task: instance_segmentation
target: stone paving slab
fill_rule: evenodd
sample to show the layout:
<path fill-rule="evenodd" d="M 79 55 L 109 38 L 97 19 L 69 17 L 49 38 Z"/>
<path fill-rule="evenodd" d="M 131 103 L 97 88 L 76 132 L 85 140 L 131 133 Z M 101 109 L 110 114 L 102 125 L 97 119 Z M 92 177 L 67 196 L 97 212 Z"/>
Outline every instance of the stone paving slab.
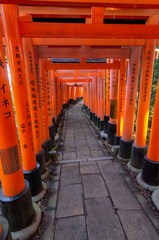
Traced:
<path fill-rule="evenodd" d="M 85 140 L 85 136 L 83 135 L 75 135 L 75 139 L 76 141 L 79 140 Z"/>
<path fill-rule="evenodd" d="M 64 167 L 64 169 L 62 166 L 61 173 L 60 184 L 63 186 L 70 185 L 74 184 L 81 183 L 81 176 L 79 171 L 79 167 L 77 163 L 76 166 L 66 167 L 68 168 Z"/>
<path fill-rule="evenodd" d="M 87 240 L 87 234 L 86 230 L 85 217 L 83 216 L 78 216 L 76 217 L 71 217 L 62 219 L 58 219 L 56 224 L 55 237 L 54 239 L 57 240 Z"/>
<path fill-rule="evenodd" d="M 86 203 L 87 216 L 86 218 L 87 224 L 88 236 L 89 240 L 124 240 L 127 238 L 126 237 L 123 230 L 119 220 L 116 214 L 114 214 L 114 210 L 112 208 L 111 203 L 109 199 L 90 199 L 85 201 Z"/>
<path fill-rule="evenodd" d="M 91 153 L 92 157 L 104 157 L 105 155 L 102 150 L 91 150 Z"/>
<path fill-rule="evenodd" d="M 77 158 L 80 157 L 86 156 L 91 157 L 91 154 L 89 149 L 85 147 L 80 148 L 82 147 L 77 147 Z"/>
<path fill-rule="evenodd" d="M 64 152 L 63 155 L 63 159 L 67 160 L 71 160 L 76 159 L 76 151 L 71 151 L 73 152 L 69 151 L 71 152 Z"/>
<path fill-rule="evenodd" d="M 113 180 L 117 179 L 122 180 L 122 178 L 119 173 L 114 163 L 110 160 L 106 161 L 102 161 L 98 162 L 99 167 L 104 179 L 107 180 Z"/>
<path fill-rule="evenodd" d="M 124 180 L 119 180 L 120 179 L 116 180 L 112 180 L 106 181 L 106 183 L 108 187 L 110 194 L 116 208 L 120 210 L 130 210 L 141 209 L 141 207 L 140 205 L 133 194 L 130 190 L 126 183 L 125 184 Z"/>
<path fill-rule="evenodd" d="M 57 208 L 56 217 L 58 218 L 63 217 L 67 217 L 71 216 L 80 215 L 84 214 L 83 205 L 83 192 L 81 184 L 75 184 L 77 185 L 72 185 L 61 187 L 60 188 L 58 198 Z"/>
<path fill-rule="evenodd" d="M 118 213 L 125 231 L 127 236 L 129 240 L 135 240 L 133 239 L 142 240 L 155 240 L 159 239 L 159 235 L 152 225 L 150 221 L 148 219 L 145 213 L 141 210 L 135 210 L 133 211 L 119 211 Z"/>
<path fill-rule="evenodd" d="M 88 198 L 104 198 L 108 196 L 109 195 L 103 181 L 102 177 L 100 175 L 96 175 L 95 174 L 91 175 L 83 175 L 82 178 L 84 189 L 84 193 L 85 199 Z"/>
<path fill-rule="evenodd" d="M 96 174 L 100 173 L 96 163 L 94 161 L 93 163 L 87 162 L 80 162 L 80 173 L 83 174 Z"/>

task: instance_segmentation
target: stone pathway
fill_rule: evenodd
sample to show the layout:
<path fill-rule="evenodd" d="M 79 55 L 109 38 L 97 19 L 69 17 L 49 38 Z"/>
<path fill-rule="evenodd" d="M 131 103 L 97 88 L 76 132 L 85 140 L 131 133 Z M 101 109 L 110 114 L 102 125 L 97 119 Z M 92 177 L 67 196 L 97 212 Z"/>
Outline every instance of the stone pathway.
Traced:
<path fill-rule="evenodd" d="M 48 204 L 51 207 L 46 209 L 53 209 L 52 215 L 48 210 L 48 215 L 50 214 L 52 221 L 52 225 L 48 225 L 47 233 L 43 239 L 58 240 L 125 240 L 155 240 L 159 239 L 159 220 L 150 208 L 145 199 L 135 187 L 127 175 L 123 172 L 122 167 L 118 161 L 114 159 L 108 154 L 107 150 L 103 148 L 102 141 L 98 139 L 89 122 L 80 109 L 82 105 L 80 103 L 65 110 L 65 118 L 63 132 L 63 145 L 60 158 L 59 176 L 56 183 L 57 187 L 57 201 L 51 197 Z M 55 221 L 53 221 L 55 215 Z"/>

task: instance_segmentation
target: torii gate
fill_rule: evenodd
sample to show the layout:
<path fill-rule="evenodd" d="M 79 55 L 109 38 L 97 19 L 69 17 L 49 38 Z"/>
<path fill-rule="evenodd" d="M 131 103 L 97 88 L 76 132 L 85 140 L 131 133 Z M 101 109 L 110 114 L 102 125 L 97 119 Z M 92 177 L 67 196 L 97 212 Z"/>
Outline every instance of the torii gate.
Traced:
<path fill-rule="evenodd" d="M 13 0 L 11 5 L 9 0 L 2 0 L 1 10 L 0 35 L 0 73 L 2 77 L 0 81 L 0 89 L 1 93 L 0 100 L 2 104 L 0 122 L 1 131 L 0 138 L 0 154 L 1 158 L 0 175 L 4 194 L 1 200 L 3 206 L 2 213 L 8 220 L 12 232 L 22 230 L 33 216 L 35 211 L 32 204 L 28 182 L 24 181 L 24 177 L 29 180 L 32 187 L 32 196 L 36 196 L 43 191 L 45 195 L 46 189 L 41 181 L 41 175 L 47 172 L 44 165 L 48 162 L 48 150 L 52 149 L 53 131 L 52 118 L 60 120 L 62 113 L 62 99 L 61 92 L 66 90 L 64 77 L 68 77 L 67 82 L 71 82 L 71 78 L 88 77 L 93 79 L 82 83 L 84 91 L 84 108 L 89 111 L 92 121 L 94 113 L 98 120 L 103 119 L 105 113 L 105 130 L 108 134 L 108 142 L 114 145 L 114 136 L 117 144 L 120 139 L 119 158 L 123 160 L 130 160 L 129 166 L 132 171 L 137 170 L 141 171 L 141 166 L 144 161 L 142 175 L 138 175 L 138 182 L 144 186 L 143 182 L 155 186 L 159 185 L 158 173 L 159 159 L 159 153 L 156 145 L 159 140 L 157 129 L 159 124 L 158 114 L 159 100 L 159 88 L 157 92 L 151 134 L 147 157 L 145 157 L 146 145 L 146 137 L 154 57 L 155 57 L 155 46 L 158 45 L 159 33 L 158 19 L 159 11 L 159 0 L 111 0 L 58 0 Z M 141 46 L 145 46 L 141 57 L 143 61 L 140 88 L 140 92 L 135 142 L 132 147 L 133 138 L 132 134 L 134 122 L 134 110 L 137 90 L 138 76 L 140 62 Z M 24 171 L 22 169 L 12 101 L 7 74 L 3 44 L 5 44 L 9 66 L 11 71 L 11 78 L 17 121 Z M 34 22 L 32 18 L 60 18 L 61 16 L 79 19 L 85 19 L 83 23 Z M 104 23 L 108 18 L 113 19 L 130 19 L 146 21 L 146 24 L 112 24 Z M 58 57 L 80 58 L 82 62 L 69 64 L 51 63 L 47 58 Z M 86 58 L 106 58 L 108 63 L 87 63 Z M 90 69 L 86 72 L 66 72 L 61 70 L 81 70 Z M 126 84 L 126 59 L 129 59 L 128 68 L 127 87 Z M 17 211 L 20 204 L 29 207 Z M 106 76 L 107 76 L 106 97 L 104 89 Z M 4 231 L 3 224 L 0 230 L 0 234 Z M 116 77 L 120 68 L 120 78 Z M 104 99 L 106 103 L 106 110 L 99 105 L 105 106 Z M 6 209 L 11 208 L 10 213 L 6 213 Z M 27 68 L 25 72 L 24 60 Z M 90 72 L 94 69 L 100 71 Z M 75 84 L 79 83 L 76 78 Z M 7 165 L 5 160 L 7 155 Z M 35 162 L 39 162 L 40 166 Z"/>

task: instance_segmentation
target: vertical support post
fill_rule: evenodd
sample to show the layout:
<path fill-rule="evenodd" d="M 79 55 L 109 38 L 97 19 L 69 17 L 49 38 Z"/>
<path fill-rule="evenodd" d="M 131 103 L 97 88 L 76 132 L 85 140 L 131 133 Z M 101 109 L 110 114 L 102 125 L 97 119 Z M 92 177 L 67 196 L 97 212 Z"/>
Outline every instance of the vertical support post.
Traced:
<path fill-rule="evenodd" d="M 99 129 L 100 127 L 100 131 L 103 131 L 104 127 L 104 120 L 105 106 L 105 70 L 102 70 L 101 73 L 101 91 L 100 89 L 101 95 L 100 93 L 101 97 L 101 114 L 100 125 Z"/>
<path fill-rule="evenodd" d="M 32 44 L 32 40 L 29 38 L 24 38 L 23 41 L 24 54 L 26 70 L 27 83 L 28 87 L 29 96 L 31 112 L 32 127 L 33 131 L 34 147 L 36 156 L 36 160 L 40 165 L 40 173 L 42 174 L 45 170 L 45 162 L 44 151 L 41 147 L 41 134 L 40 119 L 39 114 L 40 114 L 38 105 L 37 90 L 36 74 L 35 69 L 35 63 L 34 52 Z"/>
<path fill-rule="evenodd" d="M 49 141 L 49 149 L 47 150 L 51 151 L 55 142 L 55 131 L 54 127 L 52 123 L 52 108 L 51 93 L 51 74 L 49 70 L 46 70 L 46 88 L 47 92 L 46 90 L 47 104 L 48 120 L 49 134 L 49 138 L 50 136 L 51 141 Z"/>
<path fill-rule="evenodd" d="M 93 76 L 92 83 L 92 93 L 93 97 L 92 95 L 93 104 L 92 115 L 92 120 L 95 124 L 95 99 L 96 101 L 95 96 L 95 89 L 96 91 L 95 86 L 95 79 Z"/>
<path fill-rule="evenodd" d="M 51 140 L 49 136 L 48 116 L 47 99 L 47 91 L 46 78 L 45 63 L 45 59 L 41 59 L 40 57 L 39 62 L 39 69 L 41 85 L 41 91 L 42 113 L 43 127 L 44 129 L 42 139 L 42 148 L 44 149 L 45 153 L 45 159 L 46 163 L 49 162 L 49 157 L 50 145 Z"/>
<path fill-rule="evenodd" d="M 93 112 L 93 100 L 92 89 L 93 91 L 92 87 L 92 83 L 93 82 L 89 83 L 90 89 L 90 119 L 92 122 L 93 118 L 92 119 L 93 115 L 92 117 Z"/>
<path fill-rule="evenodd" d="M 87 112 L 89 116 L 90 114 L 90 83 L 87 83 L 87 89 L 88 103 L 88 107 Z"/>
<path fill-rule="evenodd" d="M 135 142 L 132 147 L 132 151 L 130 164 L 132 171 L 141 171 L 142 165 L 143 165 L 144 157 L 147 151 L 146 141 L 149 113 L 149 109 L 151 93 L 152 80 L 153 76 L 153 69 L 154 65 L 155 55 L 156 40 L 153 40 L 147 39 L 144 47 L 142 61 L 141 77 L 140 82 L 139 102 L 138 105 L 137 122 L 136 127 Z M 148 19 L 147 24 L 157 24 L 158 22 L 158 16 L 153 16 Z"/>
<path fill-rule="evenodd" d="M 2 189 L 0 190 L 0 194 L 1 208 L 2 214 L 8 221 L 12 232 L 13 231 L 17 231 L 23 229 L 26 225 L 30 224 L 31 220 L 34 215 L 34 211 L 31 197 L 29 185 L 28 181 L 24 181 L 24 177 L 23 173 L 21 160 L 19 148 L 17 132 L 12 101 L 12 99 L 9 82 L 7 74 L 7 68 L 5 60 L 5 56 L 3 47 L 2 34 L 2 28 L 0 31 L 0 58 L 1 62 L 0 69 L 0 100 L 1 104 L 0 113 L 0 161 L 0 176 L 2 184 Z M 8 32 L 9 31 L 10 15 L 17 18 L 17 8 L 13 5 L 8 7 L 8 5 L 1 5 L 1 12 L 5 35 L 7 44 L 11 37 Z M 13 38 L 10 42 L 10 48 L 8 45 L 10 56 L 7 57 L 10 61 L 14 60 L 15 54 L 16 53 L 12 50 L 16 47 L 13 44 Z M 15 28 L 17 23 L 18 19 L 13 18 L 13 22 L 11 23 Z M 12 64 L 12 70 L 14 69 Z M 27 208 L 23 207 L 27 205 Z M 15 41 L 16 44 L 16 38 Z"/>
<path fill-rule="evenodd" d="M 55 96 L 55 74 L 54 70 L 51 70 L 50 73 L 50 79 L 51 99 L 50 98 L 51 104 L 51 125 L 49 127 L 49 134 L 51 138 L 52 146 L 52 147 L 54 150 L 57 146 L 55 142 L 56 126 L 55 121 L 56 115 L 56 111 Z"/>
<path fill-rule="evenodd" d="M 118 93 L 118 101 L 117 118 L 117 132 L 115 136 L 114 143 L 114 145 L 119 145 L 120 143 L 120 139 L 122 135 L 123 131 L 124 116 L 125 102 L 126 84 L 126 68 L 127 64 L 126 59 L 121 59 L 120 62 L 119 82 Z"/>
<path fill-rule="evenodd" d="M 107 142 L 112 145 L 114 145 L 114 140 L 116 132 L 117 122 L 117 113 L 118 95 L 118 70 L 114 70 L 114 69 L 110 71 L 110 116 L 108 124 Z M 110 61 L 113 62 L 113 60 Z"/>
<path fill-rule="evenodd" d="M 100 116 L 101 112 L 100 109 L 101 111 L 100 101 L 101 97 L 100 90 L 100 77 L 98 77 L 98 112 L 97 125 L 98 129 L 100 125 Z"/>
<path fill-rule="evenodd" d="M 158 131 L 159 127 L 159 87 L 159 80 L 158 83 L 157 89 L 155 102 L 154 111 L 152 122 L 150 138 L 149 143 L 148 153 L 147 156 L 145 156 L 143 165 L 142 174 L 140 173 L 137 177 L 138 182 L 141 186 L 141 182 L 140 180 L 139 182 L 140 176 L 142 180 L 149 185 L 154 186 L 158 186 L 159 184 L 159 153 L 158 149 L 159 143 L 159 135 Z"/>
<path fill-rule="evenodd" d="M 95 124 L 97 127 L 98 119 L 98 79 L 99 78 L 95 77 Z"/>
<path fill-rule="evenodd" d="M 104 133 L 107 133 L 108 127 L 109 118 L 110 114 L 110 71 L 108 68 L 107 72 L 106 85 L 106 113 L 104 117 Z M 107 59 L 107 63 L 110 63 L 111 62 L 110 59 Z"/>
<path fill-rule="evenodd" d="M 40 173 L 39 166 L 36 162 L 34 147 L 32 127 L 31 116 L 30 110 L 29 98 L 25 68 L 22 40 L 21 38 L 18 17 L 18 9 L 16 5 L 2 5 L 1 10 L 2 8 L 2 21 L 4 29 L 4 33 L 6 41 L 6 45 L 8 60 L 9 65 L 11 73 L 11 78 L 14 100 L 18 129 L 22 157 L 23 163 L 23 167 L 24 177 L 28 180 L 30 184 L 31 192 L 32 196 L 38 195 L 42 190 L 42 186 Z"/>
<path fill-rule="evenodd" d="M 40 76 L 39 61 L 38 54 L 38 50 L 37 46 L 34 46 L 34 52 L 35 62 L 36 76 L 37 92 L 38 105 L 39 113 L 39 119 L 40 129 L 40 133 L 41 145 L 45 142 L 44 131 L 43 119 L 42 98 L 42 90 L 41 90 L 42 88 Z M 45 149 L 44 150 L 45 152 Z M 45 155 L 44 156 L 45 158 Z"/>
<path fill-rule="evenodd" d="M 126 89 L 125 108 L 124 115 L 124 119 L 123 134 L 121 139 L 120 140 L 120 145 L 118 157 L 119 158 L 124 161 L 129 161 L 131 154 L 131 148 L 133 140 L 133 132 L 134 122 L 135 108 L 136 100 L 137 88 L 138 78 L 140 63 L 140 53 L 141 47 L 135 46 L 136 47 L 131 47 L 131 55 L 128 66 L 128 76 Z"/>

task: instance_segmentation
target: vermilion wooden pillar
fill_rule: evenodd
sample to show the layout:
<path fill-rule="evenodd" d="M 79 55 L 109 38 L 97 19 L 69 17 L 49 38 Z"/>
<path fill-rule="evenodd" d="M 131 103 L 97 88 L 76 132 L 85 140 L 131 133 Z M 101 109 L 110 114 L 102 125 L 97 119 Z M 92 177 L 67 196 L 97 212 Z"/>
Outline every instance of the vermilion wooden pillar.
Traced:
<path fill-rule="evenodd" d="M 42 174 L 45 170 L 45 158 L 44 151 L 41 147 L 41 129 L 40 116 L 40 112 L 37 94 L 38 90 L 37 85 L 35 67 L 35 61 L 34 52 L 32 44 L 32 40 L 29 38 L 24 38 L 23 40 L 24 54 L 25 60 L 26 72 L 29 94 L 31 113 L 32 127 L 33 131 L 34 147 L 36 156 L 36 160 L 40 165 L 40 173 Z"/>
<path fill-rule="evenodd" d="M 110 71 L 111 70 L 107 69 L 106 78 L 106 109 L 104 119 L 104 133 L 107 133 L 108 125 L 109 118 L 110 114 Z M 110 59 L 107 59 L 107 63 L 110 63 Z"/>
<path fill-rule="evenodd" d="M 97 83 L 98 89 L 98 111 L 97 124 L 98 129 L 100 125 L 100 121 L 101 109 L 101 99 L 100 86 L 100 77 L 98 77 L 98 85 Z"/>
<path fill-rule="evenodd" d="M 158 133 L 159 125 L 159 81 L 158 83 L 156 95 L 154 110 L 154 114 L 153 115 L 151 131 L 149 145 L 148 152 L 147 156 L 145 156 L 143 165 L 142 174 L 141 173 L 137 176 L 137 180 L 139 184 L 143 186 L 145 189 L 145 183 L 151 186 L 158 186 L 159 184 L 159 153 L 158 149 L 159 143 L 159 131 Z M 152 189 L 154 190 L 155 188 L 155 187 Z"/>
<path fill-rule="evenodd" d="M 20 144 L 23 163 L 24 174 L 25 178 L 30 182 L 31 193 L 33 197 L 38 195 L 42 190 L 42 185 L 40 173 L 40 168 L 39 164 L 36 164 L 36 159 L 35 155 L 33 135 L 32 120 L 31 116 L 35 119 L 34 111 L 38 111 L 34 109 L 32 101 L 30 109 L 30 102 L 28 90 L 33 91 L 30 87 L 28 88 L 27 84 L 27 80 L 25 68 L 22 40 L 20 34 L 20 29 L 19 27 L 17 7 L 13 5 L 6 7 L 2 7 L 3 11 L 3 16 L 2 20 L 3 22 L 4 30 L 6 41 L 6 45 L 9 67 L 10 67 L 12 87 L 13 91 L 16 114 Z M 31 64 L 30 62 L 32 59 L 27 58 L 27 66 Z M 41 150 L 37 142 L 35 142 L 39 152 Z M 15 20 L 11 23 L 6 22 L 12 18 Z M 30 71 L 33 69 L 29 68 L 29 72 L 30 76 L 28 77 L 32 77 Z M 32 78 L 33 82 L 30 81 L 29 84 L 31 84 L 35 81 Z M 36 101 L 36 98 L 33 99 Z M 35 92 L 31 94 L 35 94 Z"/>
<path fill-rule="evenodd" d="M 117 120 L 117 113 L 118 95 L 118 70 L 112 69 L 110 73 L 111 74 L 110 77 L 110 116 L 108 124 L 108 131 L 107 140 L 109 144 L 114 145 L 114 140 L 116 132 Z M 112 60 L 111 60 L 112 62 L 114 61 Z"/>
<path fill-rule="evenodd" d="M 92 122 L 93 118 L 93 114 L 92 116 L 93 112 L 93 88 L 92 83 L 89 83 L 90 89 L 89 87 L 90 93 L 89 92 L 90 96 L 90 119 Z"/>
<path fill-rule="evenodd" d="M 101 102 L 100 100 L 101 104 L 100 104 L 101 106 L 100 121 L 100 131 L 103 131 L 104 127 L 104 122 L 105 106 L 105 70 L 102 70 L 101 73 L 100 90 Z"/>
<path fill-rule="evenodd" d="M 38 50 L 37 46 L 34 46 L 34 50 L 35 62 L 36 80 L 37 88 L 37 93 L 38 107 L 39 117 L 40 133 L 41 145 L 44 144 L 45 140 L 44 133 L 43 116 L 42 99 L 42 83 L 40 77 L 39 61 L 38 54 Z M 41 148 L 45 151 L 47 149 Z"/>
<path fill-rule="evenodd" d="M 55 126 L 53 124 L 53 118 L 52 103 L 53 105 L 52 98 L 53 98 L 52 95 L 53 94 L 52 91 L 53 91 L 52 87 L 51 76 L 52 78 L 51 73 L 51 71 L 46 70 L 46 85 L 47 95 L 46 93 L 47 100 L 47 104 L 48 120 L 49 132 L 49 136 L 51 139 L 49 147 L 48 151 L 49 150 L 51 150 L 55 145 Z M 50 162 L 52 161 L 48 162 L 48 164 L 52 163 Z"/>
<path fill-rule="evenodd" d="M 97 127 L 98 119 L 98 79 L 99 78 L 95 77 L 95 97 L 94 95 L 95 101 L 95 124 Z"/>
<path fill-rule="evenodd" d="M 9 82 L 7 74 L 7 68 L 5 59 L 5 55 L 3 46 L 2 34 L 0 30 L 0 57 L 1 61 L 0 72 L 0 100 L 1 104 L 0 113 L 0 155 L 1 159 L 0 164 L 0 176 L 4 195 L 7 197 L 13 197 L 17 195 L 23 191 L 25 187 L 24 177 L 23 174 L 20 154 L 16 126 L 13 107 L 11 94 Z M 19 183 L 17 186 L 17 182 Z"/>
<path fill-rule="evenodd" d="M 95 78 L 93 78 L 92 81 L 92 120 L 95 124 L 95 99 L 96 101 L 95 96 L 95 90 L 96 92 L 95 85 Z"/>
<path fill-rule="evenodd" d="M 123 131 L 124 116 L 125 102 L 126 84 L 126 76 L 127 64 L 126 59 L 121 59 L 120 62 L 119 83 L 118 92 L 118 101 L 117 118 L 117 130 L 114 141 L 114 145 L 119 145 L 120 143 L 120 139 L 122 135 Z"/>
<path fill-rule="evenodd" d="M 144 156 L 146 154 L 147 150 L 146 142 L 147 132 L 149 113 L 150 100 L 151 94 L 151 89 L 152 83 L 153 73 L 155 54 L 156 40 L 151 40 L 147 39 L 145 44 L 143 52 L 141 73 L 140 84 L 139 101 L 138 105 L 137 122 L 136 126 L 135 143 L 133 144 L 132 151 L 130 166 L 131 170 L 136 171 L 141 171 L 138 169 L 141 169 L 143 164 Z M 157 24 L 158 22 L 158 18 L 157 16 L 153 16 L 148 19 L 147 24 Z"/>
<path fill-rule="evenodd" d="M 87 112 L 89 116 L 90 114 L 90 83 L 87 83 L 87 97 L 88 101 L 87 99 L 88 107 Z"/>
<path fill-rule="evenodd" d="M 51 140 L 49 134 L 48 114 L 47 97 L 47 78 L 45 68 L 45 59 L 40 58 L 39 61 L 39 71 L 41 83 L 41 93 L 42 111 L 43 128 L 44 130 L 42 136 L 42 147 L 44 148 L 45 152 L 45 161 L 48 162 L 49 162 L 49 152 L 51 149 Z"/>
<path fill-rule="evenodd" d="M 55 123 L 56 114 L 56 110 L 55 95 L 55 71 L 53 70 L 51 70 L 51 99 L 52 113 L 52 122 Z"/>
<path fill-rule="evenodd" d="M 1 37 L 0 44 L 1 49 L 0 54 L 1 54 L 0 79 L 0 97 L 1 101 L 0 120 L 0 155 L 1 159 L 0 164 L 0 171 L 3 190 L 0 195 L 2 215 L 6 217 L 9 222 L 12 231 L 16 231 L 20 230 L 28 225 L 30 221 L 30 218 L 34 218 L 34 213 L 30 191 L 30 189 L 28 181 L 24 181 L 21 162 L 15 123 L 13 107 L 9 84 L 7 77 L 7 70 Z M 12 86 L 14 97 L 14 101 L 19 135 L 24 172 L 31 176 L 33 171 L 37 168 L 33 143 L 33 138 L 30 117 L 29 99 L 28 95 L 24 63 L 22 43 L 20 33 L 18 18 L 18 10 L 16 5 L 1 5 L 1 14 L 6 45 L 7 54 L 11 75 Z M 27 206 L 27 208 L 19 207 L 20 206 Z"/>
<path fill-rule="evenodd" d="M 135 108 L 136 100 L 137 88 L 138 78 L 140 63 L 140 47 L 136 46 L 135 47 L 131 47 L 131 56 L 129 60 L 128 69 L 128 73 L 126 91 L 125 106 L 124 117 L 123 134 L 121 139 L 120 140 L 120 144 L 119 153 L 118 157 L 124 161 L 129 161 L 131 154 L 131 150 L 133 135 L 134 122 Z"/>

